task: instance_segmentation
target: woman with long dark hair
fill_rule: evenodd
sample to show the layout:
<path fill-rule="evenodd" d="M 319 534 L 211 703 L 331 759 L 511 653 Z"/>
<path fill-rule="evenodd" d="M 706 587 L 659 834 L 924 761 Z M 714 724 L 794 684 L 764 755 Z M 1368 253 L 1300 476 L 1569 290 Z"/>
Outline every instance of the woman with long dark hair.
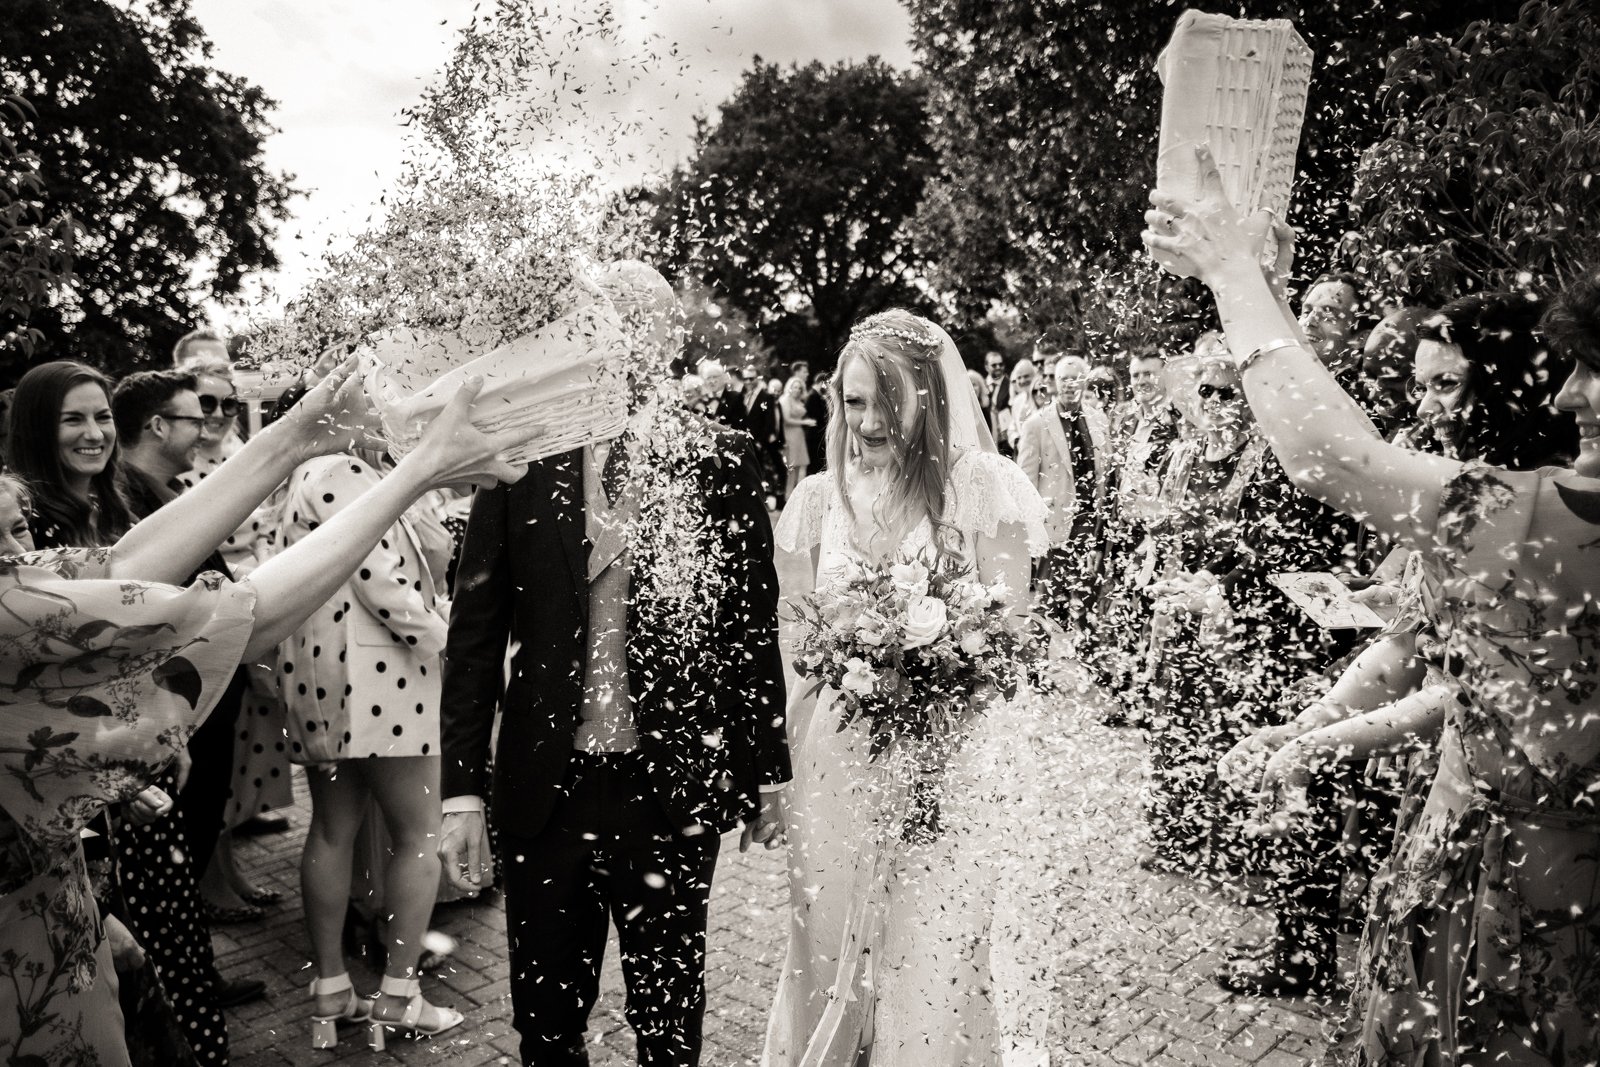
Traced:
<path fill-rule="evenodd" d="M 116 428 L 112 412 L 110 383 L 99 371 L 76 361 L 56 361 L 30 369 L 18 383 L 13 400 L 7 456 L 10 468 L 26 482 L 33 500 L 30 522 L 37 548 L 108 546 L 132 526 L 132 518 L 116 484 Z"/>
<path fill-rule="evenodd" d="M 1553 404 L 1565 369 L 1535 333 L 1545 304 L 1522 293 L 1472 294 L 1453 301 L 1421 322 L 1410 393 L 1417 406 L 1419 429 L 1415 444 L 1458 460 L 1474 459 L 1520 471 L 1570 463 L 1577 450 L 1577 424 L 1558 413 Z M 1430 438 L 1438 447 L 1427 447 Z"/>

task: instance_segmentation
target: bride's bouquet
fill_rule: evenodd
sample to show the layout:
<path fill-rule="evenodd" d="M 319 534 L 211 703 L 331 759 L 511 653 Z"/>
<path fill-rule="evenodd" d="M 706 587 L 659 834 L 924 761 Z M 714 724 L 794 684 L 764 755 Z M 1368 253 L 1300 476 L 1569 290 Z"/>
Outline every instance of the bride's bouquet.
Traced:
<path fill-rule="evenodd" d="M 878 568 L 853 561 L 827 589 L 801 598 L 795 606 L 801 628 L 794 661 L 799 674 L 816 681 L 812 694 L 829 686 L 843 707 L 839 729 L 861 720 L 869 728 L 869 758 L 890 757 L 907 778 L 908 806 L 901 829 L 902 839 L 915 842 L 934 839 L 940 832 L 938 793 L 944 769 L 972 718 L 997 696 L 1014 692 L 1043 653 L 1037 640 L 1011 623 L 1004 583 L 984 584 L 957 559 L 942 556 L 935 559 L 908 558 Z"/>

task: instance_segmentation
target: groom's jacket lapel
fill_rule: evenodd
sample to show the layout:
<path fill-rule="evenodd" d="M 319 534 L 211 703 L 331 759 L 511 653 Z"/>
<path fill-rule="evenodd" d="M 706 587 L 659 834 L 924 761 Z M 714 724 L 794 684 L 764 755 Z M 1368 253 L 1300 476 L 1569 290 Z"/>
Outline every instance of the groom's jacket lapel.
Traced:
<path fill-rule="evenodd" d="M 587 629 L 589 602 L 588 555 L 590 548 L 586 538 L 585 523 L 583 469 L 583 453 L 580 448 L 555 457 L 550 464 L 551 488 L 551 505 L 571 574 L 578 605 L 579 616 Z"/>

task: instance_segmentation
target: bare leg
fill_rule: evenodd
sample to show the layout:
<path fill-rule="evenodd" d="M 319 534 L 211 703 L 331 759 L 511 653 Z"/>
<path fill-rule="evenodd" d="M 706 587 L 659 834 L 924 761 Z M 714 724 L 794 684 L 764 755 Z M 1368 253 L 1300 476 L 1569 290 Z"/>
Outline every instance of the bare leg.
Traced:
<path fill-rule="evenodd" d="M 385 941 L 388 957 L 386 978 L 414 979 L 422 941 L 438 893 L 440 866 L 436 851 L 442 818 L 440 792 L 440 760 L 439 756 L 382 758 L 364 763 L 368 785 L 382 813 L 391 838 L 391 854 L 384 876 Z M 382 996 L 374 1010 L 375 1019 L 396 1020 L 404 1013 L 405 999 L 395 996 Z M 419 1022 L 426 1028 L 436 1017 L 430 1005 Z"/>
<path fill-rule="evenodd" d="M 358 762 L 344 761 L 324 767 L 308 767 L 307 779 L 312 799 L 312 817 L 302 856 L 302 892 L 308 930 L 318 976 L 330 979 L 346 972 L 347 964 L 343 954 L 342 931 L 350 890 L 352 849 L 366 807 L 367 789 Z M 325 1016 L 338 1012 L 346 1002 L 347 994 L 342 992 L 318 999 L 317 1012 Z"/>
<path fill-rule="evenodd" d="M 203 898 L 210 904 L 224 908 L 236 908 L 244 906 L 246 902 L 241 895 L 241 887 L 248 887 L 237 868 L 232 846 L 232 836 L 230 831 L 224 830 L 220 835 L 210 863 L 201 879 L 200 888 Z"/>

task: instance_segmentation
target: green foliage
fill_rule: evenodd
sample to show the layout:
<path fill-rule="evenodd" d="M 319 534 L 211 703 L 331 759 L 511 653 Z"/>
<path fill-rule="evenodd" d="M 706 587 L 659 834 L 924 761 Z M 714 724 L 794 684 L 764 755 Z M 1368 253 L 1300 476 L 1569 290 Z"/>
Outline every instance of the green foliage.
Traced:
<path fill-rule="evenodd" d="M 758 59 L 714 123 L 701 121 L 694 157 L 676 172 L 662 196 L 657 219 L 673 272 L 699 280 L 755 324 L 780 360 L 807 359 L 819 367 L 830 365 L 857 318 L 892 305 L 926 306 L 920 283 L 925 263 L 913 248 L 907 227 L 935 165 L 920 82 L 873 59 L 857 64 L 778 67 Z"/>
<path fill-rule="evenodd" d="M 1352 260 L 1394 301 L 1436 306 L 1465 291 L 1523 287 L 1553 289 L 1583 270 L 1600 268 L 1600 14 L 1588 0 L 1528 3 L 1513 23 L 1474 22 L 1458 40 L 1415 39 L 1393 58 L 1383 87 L 1384 137 L 1363 156 L 1353 200 L 1358 225 L 1348 241 Z"/>
<path fill-rule="evenodd" d="M 1186 2 L 1164 0 L 1119 4 L 1055 0 L 908 0 L 943 171 L 931 184 L 917 225 L 921 248 L 938 251 L 933 281 L 965 315 L 981 315 L 996 299 L 1016 305 L 1042 329 L 1052 323 L 1075 331 L 1085 321 L 1084 291 L 1098 273 L 1124 271 L 1144 256 L 1138 241 L 1147 190 L 1153 182 L 1162 92 L 1153 66 Z M 1374 102 L 1385 55 L 1415 34 L 1457 29 L 1472 18 L 1515 10 L 1506 0 L 1409 0 L 1402 10 L 1389 0 L 1319 0 L 1302 4 L 1249 0 L 1226 6 L 1230 15 L 1291 18 L 1316 55 L 1291 223 L 1302 229 L 1301 262 L 1308 271 L 1320 270 L 1348 224 L 1346 205 L 1359 153 L 1379 136 L 1379 119 Z"/>
<path fill-rule="evenodd" d="M 39 173 L 37 156 L 21 151 L 16 140 L 0 126 L 0 332 L 0 353 L 16 353 L 26 358 L 42 339 L 42 333 L 30 324 L 34 311 L 57 299 L 72 280 L 72 260 L 78 233 L 76 222 L 65 211 L 47 217 L 42 199 L 46 185 Z M 8 126 L 20 126 L 32 113 L 26 101 L 14 96 L 0 99 L 0 113 Z"/>
<path fill-rule="evenodd" d="M 57 220 L 68 215 L 82 227 L 75 265 L 78 278 L 69 298 L 0 309 L 0 336 L 26 325 L 37 330 L 31 350 L 14 343 L 0 355 L 0 379 L 13 380 L 31 363 L 56 358 L 81 357 L 117 374 L 159 361 L 176 338 L 196 324 L 202 302 L 235 294 L 247 273 L 277 266 L 269 244 L 274 220 L 285 219 L 289 178 L 266 170 L 261 155 L 272 103 L 257 87 L 207 66 L 210 47 L 186 0 L 7 0 L 0 42 L 0 91 L 27 101 L 31 116 L 7 115 L 4 133 L 37 161 L 36 219 Z"/>

